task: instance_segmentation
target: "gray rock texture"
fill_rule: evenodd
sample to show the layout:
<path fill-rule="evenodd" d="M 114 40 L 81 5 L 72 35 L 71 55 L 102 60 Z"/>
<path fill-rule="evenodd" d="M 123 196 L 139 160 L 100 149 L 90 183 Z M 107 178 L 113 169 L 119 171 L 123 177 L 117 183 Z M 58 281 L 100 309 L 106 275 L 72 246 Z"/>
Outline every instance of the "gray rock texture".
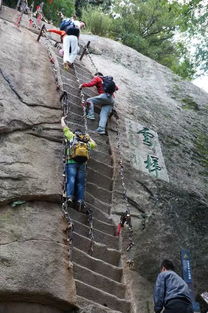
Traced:
<path fill-rule="evenodd" d="M 117 134 L 117 123 L 113 116 L 108 125 L 108 135 L 113 159 L 113 192 L 107 192 L 97 185 L 99 180 L 93 170 L 107 176 L 112 173 L 112 168 L 107 163 L 108 146 L 103 139 L 95 138 L 101 148 L 89 165 L 90 172 L 87 193 L 87 200 L 109 213 L 112 197 L 111 215 L 117 225 L 121 214 L 126 208 L 120 174 L 119 161 L 121 156 L 124 166 L 124 177 L 127 193 L 128 204 L 132 214 L 135 245 L 129 254 L 125 252 L 128 244 L 128 235 L 127 226 L 123 231 L 123 263 L 125 275 L 122 282 L 128 285 L 128 298 L 133 304 L 133 312 L 138 313 L 149 313 L 152 309 L 152 289 L 162 258 L 171 258 L 175 263 L 180 274 L 180 248 L 186 248 L 191 250 L 194 287 L 196 295 L 207 289 L 208 264 L 207 255 L 208 229 L 207 225 L 208 215 L 207 190 L 208 182 L 208 137 L 207 130 L 208 94 L 190 83 L 183 81 L 166 68 L 131 49 L 109 39 L 88 35 L 81 35 L 82 45 L 90 39 L 92 56 L 95 65 L 85 56 L 81 64 L 93 74 L 97 69 L 105 75 L 112 75 L 119 87 L 116 97 L 116 108 L 120 118 L 118 122 L 119 138 Z M 3 19 L 0 19 L 1 42 L 0 61 L 0 156 L 1 205 L 0 224 L 0 266 L 2 275 L 0 281 L 0 295 L 5 303 L 0 304 L 0 312 L 10 313 L 12 301 L 19 301 L 16 313 L 20 312 L 30 299 L 34 304 L 34 312 L 60 312 L 73 310 L 76 299 L 76 293 L 72 265 L 68 266 L 63 230 L 66 225 L 62 220 L 59 202 L 62 190 L 61 145 L 62 135 L 59 124 L 61 110 L 52 71 L 45 48 L 36 42 L 36 36 L 24 28 L 18 29 L 10 22 L 14 21 L 14 11 L 3 8 Z M 144 160 L 140 160 L 143 152 L 148 153 L 150 147 L 144 146 L 136 129 L 130 130 L 129 123 L 143 125 L 158 134 L 156 145 L 161 149 L 160 159 L 164 159 L 163 169 L 167 171 L 168 179 L 158 175 L 145 169 Z M 95 313 L 114 312 L 79 298 L 80 312 L 87 313 Z M 73 111 L 71 118 L 73 122 L 79 124 L 77 112 Z M 80 255 L 86 254 L 77 247 L 74 252 L 80 262 Z M 135 265 L 130 270 L 126 263 L 132 257 Z M 17 200 L 27 201 L 20 206 L 10 206 Z M 88 255 L 82 261 L 84 267 L 87 262 L 93 266 Z M 107 177 L 103 187 L 111 188 Z M 103 164 L 96 161 L 102 154 Z M 79 235 L 83 242 L 84 248 L 86 241 Z M 84 283 L 80 288 L 85 292 Z M 100 219 L 101 213 L 95 212 Z M 157 150 L 153 146 L 151 153 Z M 97 200 L 98 194 L 102 199 Z"/>
<path fill-rule="evenodd" d="M 0 287 L 0 312 L 48 312 L 73 312 L 76 301 L 76 291 L 73 276 L 73 266 L 68 257 L 64 231 L 66 227 L 62 217 L 60 201 L 62 186 L 61 174 L 62 169 L 61 158 L 62 154 L 61 147 L 62 134 L 59 123 L 61 112 L 58 94 L 46 50 L 42 49 L 36 40 L 37 36 L 23 28 L 19 29 L 10 22 L 0 19 L 1 42 L 0 61 L 0 157 L 0 207 L 0 266 L 1 270 Z M 19 200 L 24 201 L 21 206 L 17 204 Z M 29 310 L 28 302 L 33 303 Z"/>
<path fill-rule="evenodd" d="M 109 39 L 86 35 L 84 41 L 90 40 L 93 60 L 97 68 L 105 75 L 112 75 L 120 88 L 116 95 L 116 106 L 119 116 L 120 150 L 124 166 L 124 173 L 128 200 L 133 217 L 134 235 L 135 246 L 131 253 L 135 263 L 133 272 L 126 268 L 126 278 L 131 288 L 137 312 L 148 312 L 152 307 L 152 293 L 153 283 L 159 270 L 159 264 L 165 258 L 172 259 L 175 263 L 179 274 L 181 274 L 180 256 L 180 248 L 190 249 L 192 259 L 193 281 L 195 292 L 199 294 L 208 287 L 204 277 L 208 275 L 207 256 L 207 249 L 208 229 L 207 225 L 208 213 L 208 165 L 208 135 L 207 130 L 208 94 L 199 88 L 175 75 L 168 69 L 163 66 L 131 49 Z M 132 156 L 132 151 L 139 156 L 141 155 L 141 145 L 130 139 L 129 129 L 126 125 L 128 121 L 140 124 L 156 132 L 158 136 L 169 179 L 169 183 L 139 169 Z M 114 202 L 112 206 L 112 213 L 116 222 L 118 222 L 120 213 L 126 209 L 126 205 L 122 198 L 123 191 L 118 164 L 119 159 L 116 121 L 112 118 L 108 126 L 110 140 L 115 162 L 114 185 Z M 83 62 L 94 72 L 95 68 L 86 57 Z M 128 244 L 128 232 L 127 229 L 124 233 L 124 250 Z"/>

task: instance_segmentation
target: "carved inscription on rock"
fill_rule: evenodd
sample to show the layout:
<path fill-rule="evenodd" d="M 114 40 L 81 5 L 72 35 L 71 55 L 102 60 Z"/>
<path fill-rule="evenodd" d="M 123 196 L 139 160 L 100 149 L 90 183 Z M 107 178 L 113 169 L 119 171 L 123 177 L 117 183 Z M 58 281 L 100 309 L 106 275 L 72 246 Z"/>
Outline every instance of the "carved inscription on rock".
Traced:
<path fill-rule="evenodd" d="M 169 182 L 169 179 L 165 165 L 165 164 L 157 133 L 145 126 L 133 121 L 125 119 L 126 126 L 127 136 L 130 148 L 130 160 L 133 166 L 138 169 L 155 177 Z"/>

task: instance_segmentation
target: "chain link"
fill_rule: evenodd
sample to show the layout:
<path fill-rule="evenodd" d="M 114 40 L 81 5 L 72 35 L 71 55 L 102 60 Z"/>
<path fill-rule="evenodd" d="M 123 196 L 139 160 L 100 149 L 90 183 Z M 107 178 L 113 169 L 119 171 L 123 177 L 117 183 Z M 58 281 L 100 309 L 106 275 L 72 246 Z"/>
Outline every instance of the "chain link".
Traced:
<path fill-rule="evenodd" d="M 128 245 L 126 249 L 129 258 L 127 262 L 129 266 L 129 267 L 133 268 L 134 264 L 132 255 L 131 254 L 131 249 L 134 245 L 133 236 L 133 229 L 131 219 L 131 214 L 128 201 L 126 184 L 125 181 L 124 168 L 121 151 L 121 137 L 119 131 L 119 125 L 118 120 L 117 118 L 116 130 L 117 134 L 116 138 L 119 157 L 119 161 L 118 162 L 119 166 L 119 170 L 121 178 L 121 183 L 123 190 L 123 196 L 125 203 L 126 207 L 126 211 L 121 215 L 119 226 L 119 235 L 120 233 L 120 228 L 124 226 L 125 222 L 128 226 Z M 86 48 L 86 51 L 89 58 L 93 67 L 95 68 L 96 72 L 98 72 L 98 69 L 94 62 L 92 57 L 88 48 Z"/>
<path fill-rule="evenodd" d="M 67 148 L 67 140 L 64 140 L 63 145 L 64 152 L 63 163 L 63 192 L 62 211 L 68 225 L 66 230 L 67 236 L 67 241 L 69 245 L 69 257 L 72 261 L 73 241 L 73 234 L 74 226 L 69 214 L 69 210 L 67 201 L 66 192 L 67 177 L 66 170 Z M 60 103 L 61 101 L 64 116 L 67 116 L 70 110 L 70 106 L 69 97 L 68 93 L 63 89 L 63 83 L 60 79 L 58 74 L 58 70 L 59 66 L 56 66 L 55 62 L 55 58 L 51 47 L 54 46 L 50 39 L 47 34 L 45 27 L 43 27 L 43 31 L 45 39 L 45 45 L 46 45 L 50 60 L 52 63 L 57 86 L 57 89 L 61 90 L 62 94 L 60 98 Z M 88 219 L 89 229 L 89 235 L 90 243 L 89 252 L 92 256 L 94 249 L 94 237 L 93 216 L 93 212 L 90 208 L 86 210 L 86 214 Z M 84 124 L 85 132 L 88 133 L 88 127 L 86 115 L 85 96 L 81 89 L 80 91 L 80 95 L 83 112 Z M 76 65 L 73 65 L 75 77 L 79 85 L 81 84 L 80 80 L 79 80 L 77 72 Z M 57 44 L 56 42 L 55 47 L 59 49 L 61 48 L 58 42 Z"/>
<path fill-rule="evenodd" d="M 87 56 L 88 56 L 91 62 L 91 63 L 95 69 L 96 74 L 98 71 L 98 69 L 94 62 L 90 52 L 87 46 L 86 48 Z"/>
<path fill-rule="evenodd" d="M 126 249 L 128 255 L 128 259 L 127 262 L 130 268 L 133 268 L 134 264 L 133 257 L 131 253 L 131 249 L 134 245 L 133 236 L 133 229 L 131 219 L 131 214 L 128 201 L 126 184 L 125 181 L 124 166 L 122 158 L 121 147 L 121 138 L 119 130 L 119 126 L 118 119 L 117 118 L 116 129 L 117 136 L 116 134 L 117 147 L 119 158 L 118 163 L 119 167 L 119 171 L 121 179 L 121 183 L 123 191 L 123 198 L 125 202 L 126 210 L 121 216 L 119 226 L 118 232 L 117 234 L 119 235 L 121 227 L 124 227 L 125 224 L 129 225 L 128 226 L 128 245 Z"/>
<path fill-rule="evenodd" d="M 65 230 L 67 238 L 69 261 L 72 261 L 73 241 L 73 235 L 74 225 L 69 213 L 69 206 L 67 200 L 66 194 L 67 178 L 66 168 L 67 152 L 67 140 L 63 139 L 63 185 L 62 208 L 62 212 L 67 224 L 66 230 Z M 54 53 L 53 52 L 52 47 L 54 47 L 53 43 L 51 42 L 49 37 L 48 36 L 44 24 L 41 29 L 44 35 L 44 41 L 43 41 L 47 49 L 50 60 L 51 61 L 54 74 L 57 87 L 57 90 L 61 91 L 62 93 L 60 97 L 60 101 L 62 106 L 64 116 L 68 115 L 70 109 L 69 104 L 69 96 L 67 92 L 63 90 L 63 84 L 60 73 L 58 62 Z M 55 48 L 59 48 L 57 44 Z"/>
<path fill-rule="evenodd" d="M 89 207 L 86 211 L 86 214 L 88 218 L 89 230 L 90 245 L 89 250 L 89 254 L 92 255 L 94 250 L 94 234 L 93 217 L 93 212 Z M 86 112 L 85 98 L 84 94 L 82 90 L 80 90 L 81 104 L 82 105 L 84 122 L 85 133 L 88 133 L 88 125 L 87 121 Z M 74 70 L 76 79 L 80 87 L 81 83 L 78 77 L 77 72 L 76 66 L 74 63 Z"/>

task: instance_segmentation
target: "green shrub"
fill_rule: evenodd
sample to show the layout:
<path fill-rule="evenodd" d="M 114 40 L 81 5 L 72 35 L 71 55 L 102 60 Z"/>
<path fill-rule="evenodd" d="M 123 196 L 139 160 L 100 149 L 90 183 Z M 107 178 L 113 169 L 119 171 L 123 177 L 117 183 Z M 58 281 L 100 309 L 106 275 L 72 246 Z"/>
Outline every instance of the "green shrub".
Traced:
<path fill-rule="evenodd" d="M 108 15 L 104 14 L 101 10 L 90 7 L 88 7 L 88 8 L 82 11 L 82 20 L 84 20 L 86 22 L 87 26 L 87 30 L 96 35 L 103 36 L 109 36 L 111 32 L 112 24 L 112 18 Z"/>

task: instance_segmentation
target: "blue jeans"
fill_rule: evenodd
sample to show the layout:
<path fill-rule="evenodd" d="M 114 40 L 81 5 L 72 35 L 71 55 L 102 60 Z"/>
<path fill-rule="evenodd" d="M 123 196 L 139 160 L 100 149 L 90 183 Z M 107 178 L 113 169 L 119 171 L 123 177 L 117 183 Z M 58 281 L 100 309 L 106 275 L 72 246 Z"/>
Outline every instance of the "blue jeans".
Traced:
<path fill-rule="evenodd" d="M 86 172 L 86 164 L 84 163 L 70 163 L 66 164 L 67 184 L 67 197 L 74 198 L 75 201 L 83 201 L 84 199 L 85 188 Z"/>
<path fill-rule="evenodd" d="M 100 115 L 99 126 L 100 127 L 104 129 L 106 128 L 107 121 L 109 116 L 112 111 L 113 108 L 112 105 L 103 105 L 101 109 Z"/>
<path fill-rule="evenodd" d="M 99 127 L 105 129 L 107 122 L 109 116 L 112 111 L 114 102 L 113 96 L 105 93 L 103 93 L 98 96 L 86 99 L 89 104 L 88 114 L 90 115 L 94 115 L 94 104 L 101 105 L 100 119 L 99 123 Z"/>

